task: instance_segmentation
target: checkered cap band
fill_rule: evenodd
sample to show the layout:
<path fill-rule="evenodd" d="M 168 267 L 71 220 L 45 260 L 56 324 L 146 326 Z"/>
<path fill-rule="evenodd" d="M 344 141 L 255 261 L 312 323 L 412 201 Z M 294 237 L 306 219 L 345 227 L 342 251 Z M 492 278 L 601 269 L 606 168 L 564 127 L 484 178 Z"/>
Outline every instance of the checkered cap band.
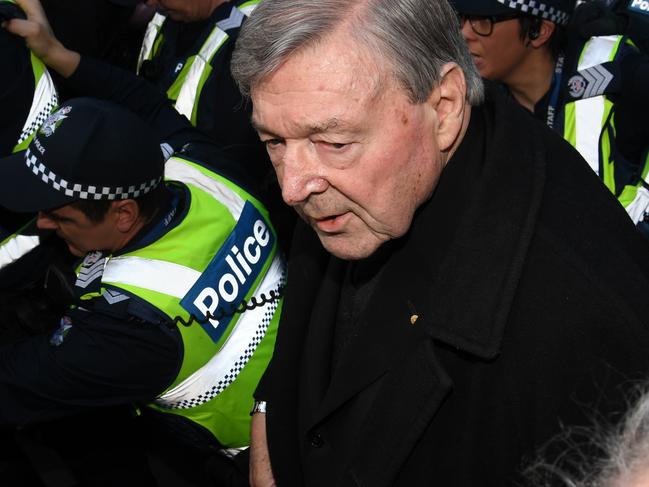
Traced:
<path fill-rule="evenodd" d="M 570 14 L 537 0 L 498 0 L 498 2 L 510 8 L 518 10 L 522 12 L 548 20 L 556 24 L 564 26 L 568 24 L 570 18 Z"/>
<path fill-rule="evenodd" d="M 126 187 L 111 187 L 88 185 L 81 184 L 67 181 L 46 167 L 28 148 L 25 153 L 25 162 L 28 168 L 45 183 L 52 187 L 57 191 L 62 192 L 67 196 L 74 199 L 93 200 L 119 200 L 136 198 L 149 192 L 157 186 L 162 179 L 162 176 L 140 184 Z"/>

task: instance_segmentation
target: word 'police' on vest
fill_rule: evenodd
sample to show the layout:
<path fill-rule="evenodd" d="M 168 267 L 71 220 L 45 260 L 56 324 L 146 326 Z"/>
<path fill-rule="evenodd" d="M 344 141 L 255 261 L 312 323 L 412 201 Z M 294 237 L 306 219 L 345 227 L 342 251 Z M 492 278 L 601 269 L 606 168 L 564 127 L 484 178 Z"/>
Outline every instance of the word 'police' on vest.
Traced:
<path fill-rule="evenodd" d="M 261 257 L 261 248 L 267 246 L 270 240 L 268 229 L 262 220 L 256 220 L 253 226 L 253 236 L 248 236 L 243 245 L 243 252 L 240 252 L 236 245 L 232 245 L 225 260 L 231 272 L 227 272 L 221 275 L 215 287 L 205 287 L 194 301 L 194 305 L 202 312 L 203 316 L 215 316 L 218 307 L 221 299 L 228 303 L 235 303 L 239 294 L 239 284 L 245 285 L 252 272 L 251 265 L 257 264 Z M 216 319 L 210 318 L 210 322 L 215 328 L 219 324 Z"/>
<path fill-rule="evenodd" d="M 260 275 L 274 247 L 275 237 L 269 225 L 261 214 L 251 203 L 247 202 L 235 227 L 200 277 L 181 301 L 181 306 L 193 316 L 201 318 L 203 328 L 216 343 L 232 321 L 233 310 L 246 300 L 246 296 Z"/>

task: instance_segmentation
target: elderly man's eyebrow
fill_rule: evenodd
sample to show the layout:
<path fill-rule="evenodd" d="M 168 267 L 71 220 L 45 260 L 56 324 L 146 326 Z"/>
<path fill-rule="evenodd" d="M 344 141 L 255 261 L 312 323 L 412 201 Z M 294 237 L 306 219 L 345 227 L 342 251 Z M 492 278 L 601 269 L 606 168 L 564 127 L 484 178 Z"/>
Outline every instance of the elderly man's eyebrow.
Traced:
<path fill-rule="evenodd" d="M 304 132 L 309 135 L 323 133 L 335 129 L 345 129 L 346 124 L 335 117 L 334 117 L 320 123 L 309 124 L 304 127 Z M 274 135 L 274 131 L 266 127 L 260 122 L 256 120 L 252 116 L 251 121 L 252 126 L 259 132 L 271 135 Z"/>
<path fill-rule="evenodd" d="M 315 124 L 307 126 L 309 133 L 316 134 L 326 132 L 333 129 L 340 128 L 345 125 L 336 118 L 332 118 L 322 123 Z"/>

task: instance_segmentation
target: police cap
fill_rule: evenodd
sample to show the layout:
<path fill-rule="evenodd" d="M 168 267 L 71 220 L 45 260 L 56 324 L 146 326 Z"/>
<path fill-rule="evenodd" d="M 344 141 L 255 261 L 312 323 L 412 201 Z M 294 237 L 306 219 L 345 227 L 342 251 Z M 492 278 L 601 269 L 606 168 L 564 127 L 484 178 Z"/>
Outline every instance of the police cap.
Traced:
<path fill-rule="evenodd" d="M 78 200 L 115 200 L 136 198 L 149 192 L 159 184 L 163 177 L 164 159 L 159 140 L 151 128 L 136 115 L 113 103 L 89 98 L 76 98 L 65 103 L 45 120 L 26 150 L 0 160 L 0 205 L 17 212 L 30 212 L 53 209 Z"/>

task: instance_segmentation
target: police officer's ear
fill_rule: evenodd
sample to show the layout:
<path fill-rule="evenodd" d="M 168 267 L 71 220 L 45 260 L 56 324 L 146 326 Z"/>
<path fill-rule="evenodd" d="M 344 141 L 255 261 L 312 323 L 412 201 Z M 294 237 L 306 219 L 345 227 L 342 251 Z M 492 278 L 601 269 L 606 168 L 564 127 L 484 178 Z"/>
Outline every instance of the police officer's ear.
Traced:
<path fill-rule="evenodd" d="M 437 142 L 442 153 L 451 150 L 457 141 L 464 124 L 464 120 L 468 115 L 468 105 L 466 101 L 466 80 L 462 70 L 456 63 L 447 63 L 441 68 L 439 85 L 435 87 L 426 103 L 433 108 L 437 118 Z"/>
<path fill-rule="evenodd" d="M 118 230 L 123 233 L 129 233 L 138 222 L 140 216 L 140 212 L 138 204 L 134 199 L 126 199 L 125 200 L 113 201 L 109 211 L 117 229 Z"/>
<path fill-rule="evenodd" d="M 537 48 L 542 46 L 548 43 L 554 32 L 556 27 L 556 24 L 550 21 L 541 19 L 535 19 L 534 23 L 530 27 L 528 34 L 528 38 L 527 45 Z"/>

